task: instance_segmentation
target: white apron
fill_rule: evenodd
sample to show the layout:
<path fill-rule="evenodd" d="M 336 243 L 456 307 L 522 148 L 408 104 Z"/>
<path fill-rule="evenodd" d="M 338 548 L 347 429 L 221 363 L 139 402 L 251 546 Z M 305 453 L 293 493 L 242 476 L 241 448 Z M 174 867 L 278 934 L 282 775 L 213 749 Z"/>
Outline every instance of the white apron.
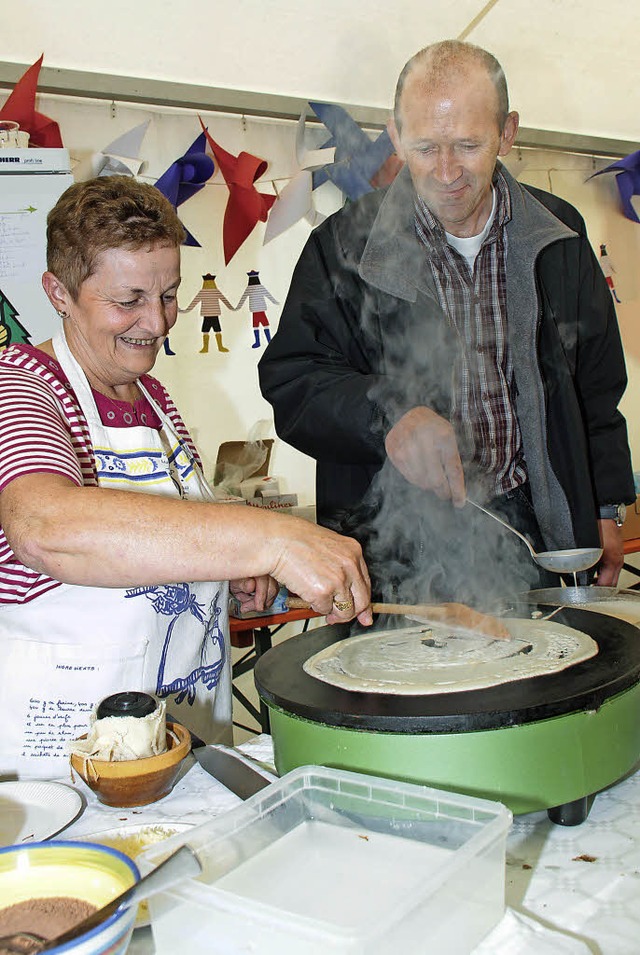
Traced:
<path fill-rule="evenodd" d="M 168 713 L 208 742 L 231 742 L 231 673 L 228 646 L 228 582 L 193 582 L 123 589 L 62 585 L 26 604 L 0 609 L 0 646 L 2 650 L 2 689 L 0 693 L 0 775 L 51 777 L 64 775 L 68 768 L 68 742 L 87 731 L 92 706 L 112 692 L 140 689 L 166 699 Z M 89 426 L 100 486 L 180 497 L 194 501 L 214 498 L 190 451 L 153 397 L 141 386 L 162 421 L 162 432 L 147 427 L 111 428 L 103 426 L 87 378 L 69 350 L 62 329 L 53 340 L 56 357 L 73 388 Z"/>

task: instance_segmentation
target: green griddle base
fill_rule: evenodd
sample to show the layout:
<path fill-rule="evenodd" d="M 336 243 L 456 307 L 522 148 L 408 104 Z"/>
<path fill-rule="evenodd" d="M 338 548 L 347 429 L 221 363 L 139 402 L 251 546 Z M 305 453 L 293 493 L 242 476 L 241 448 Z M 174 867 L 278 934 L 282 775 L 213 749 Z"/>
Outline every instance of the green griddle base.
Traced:
<path fill-rule="evenodd" d="M 280 775 L 298 766 L 313 764 L 406 781 L 503 802 L 515 815 L 558 807 L 597 793 L 629 773 L 640 760 L 640 682 L 604 702 L 597 710 L 578 711 L 547 719 L 496 729 L 455 733 L 404 734 L 346 728 L 300 718 L 268 702 L 276 768 Z"/>

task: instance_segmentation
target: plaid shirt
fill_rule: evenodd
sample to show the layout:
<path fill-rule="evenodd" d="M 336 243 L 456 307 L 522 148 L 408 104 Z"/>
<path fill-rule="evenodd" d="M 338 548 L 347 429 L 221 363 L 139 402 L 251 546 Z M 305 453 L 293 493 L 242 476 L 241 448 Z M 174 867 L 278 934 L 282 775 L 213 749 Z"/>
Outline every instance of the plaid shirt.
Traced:
<path fill-rule="evenodd" d="M 504 494 L 526 481 L 527 475 L 522 448 L 521 435 L 513 402 L 514 376 L 506 329 L 506 237 L 503 227 L 511 216 L 510 195 L 504 178 L 499 173 L 493 178 L 497 201 L 495 216 L 476 258 L 472 275 L 464 257 L 447 242 L 444 229 L 420 197 L 416 197 L 416 233 L 429 251 L 429 260 L 442 309 L 458 337 L 461 347 L 453 368 L 452 409 L 451 421 L 456 431 L 461 455 L 468 476 L 475 473 L 486 484 L 489 494 Z"/>

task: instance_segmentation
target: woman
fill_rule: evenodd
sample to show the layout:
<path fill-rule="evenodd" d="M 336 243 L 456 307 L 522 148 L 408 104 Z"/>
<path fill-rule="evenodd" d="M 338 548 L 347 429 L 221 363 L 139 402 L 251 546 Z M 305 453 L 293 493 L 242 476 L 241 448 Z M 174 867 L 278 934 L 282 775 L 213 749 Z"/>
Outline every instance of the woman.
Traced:
<path fill-rule="evenodd" d="M 48 217 L 48 269 L 42 286 L 62 321 L 56 336 L 38 346 L 11 345 L 0 356 L 0 630 L 4 678 L 1 702 L 0 773 L 52 776 L 66 771 L 69 741 L 86 730 L 92 705 L 111 692 L 138 688 L 166 698 L 169 711 L 207 741 L 231 740 L 231 684 L 227 634 L 228 583 L 246 610 L 262 610 L 273 598 L 279 581 L 311 603 L 330 623 L 357 618 L 365 625 L 371 622 L 369 578 L 358 543 L 303 520 L 233 505 L 212 504 L 195 447 L 167 391 L 148 374 L 176 319 L 183 228 L 170 204 L 155 188 L 124 177 L 103 177 L 68 188 Z"/>

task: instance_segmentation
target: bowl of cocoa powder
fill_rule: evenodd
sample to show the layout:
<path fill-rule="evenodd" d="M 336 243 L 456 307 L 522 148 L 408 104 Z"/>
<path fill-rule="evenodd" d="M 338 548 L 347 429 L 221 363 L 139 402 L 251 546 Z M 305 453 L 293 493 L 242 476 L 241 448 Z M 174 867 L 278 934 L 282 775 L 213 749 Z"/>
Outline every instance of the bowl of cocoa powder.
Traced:
<path fill-rule="evenodd" d="M 19 932 L 30 932 L 49 940 L 70 929 L 123 892 L 140 878 L 137 866 L 127 855 L 107 846 L 89 843 L 51 840 L 46 842 L 17 845 L 0 849 L 0 937 Z M 94 929 L 59 948 L 50 949 L 51 953 L 63 952 L 77 955 L 124 955 L 129 945 L 134 926 L 137 908 L 135 904 L 119 910 Z M 0 943 L 0 955 L 6 954 Z"/>

